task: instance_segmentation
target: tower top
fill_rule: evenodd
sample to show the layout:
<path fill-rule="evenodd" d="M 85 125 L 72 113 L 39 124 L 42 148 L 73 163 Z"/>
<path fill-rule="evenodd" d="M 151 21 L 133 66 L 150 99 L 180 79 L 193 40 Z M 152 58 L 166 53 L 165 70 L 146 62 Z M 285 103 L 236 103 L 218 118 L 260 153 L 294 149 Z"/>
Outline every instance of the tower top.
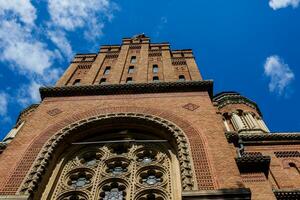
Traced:
<path fill-rule="evenodd" d="M 66 71 L 65 73 L 57 83 L 56 86 L 89 85 L 99 85 L 124 84 L 128 83 L 132 84 L 143 83 L 180 82 L 191 81 L 203 81 L 200 74 L 191 49 L 177 50 L 171 50 L 169 43 L 151 43 L 149 37 L 142 33 L 129 38 L 123 38 L 121 45 L 102 45 L 98 53 L 77 54 Z"/>

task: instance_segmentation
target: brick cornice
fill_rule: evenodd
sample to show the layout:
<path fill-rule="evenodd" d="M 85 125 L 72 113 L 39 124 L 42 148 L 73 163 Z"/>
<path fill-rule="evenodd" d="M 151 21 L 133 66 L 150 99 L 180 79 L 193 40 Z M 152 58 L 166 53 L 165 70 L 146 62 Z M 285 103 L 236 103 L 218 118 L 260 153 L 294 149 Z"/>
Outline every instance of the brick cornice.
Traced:
<path fill-rule="evenodd" d="M 40 90 L 41 98 L 43 99 L 47 97 L 55 97 L 76 96 L 88 96 L 97 95 L 132 94 L 154 93 L 177 92 L 186 92 L 203 91 L 207 91 L 212 98 L 213 92 L 213 81 L 208 80 L 206 81 L 195 81 L 173 82 L 147 83 L 122 84 L 95 85 L 70 86 L 52 87 L 41 87 Z"/>

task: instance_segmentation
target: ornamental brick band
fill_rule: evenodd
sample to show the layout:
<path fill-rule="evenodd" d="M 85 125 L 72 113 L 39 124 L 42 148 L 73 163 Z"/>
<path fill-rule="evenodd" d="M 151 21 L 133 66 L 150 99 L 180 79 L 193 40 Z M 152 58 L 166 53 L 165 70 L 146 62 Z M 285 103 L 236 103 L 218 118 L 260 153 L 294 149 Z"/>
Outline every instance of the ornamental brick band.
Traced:
<path fill-rule="evenodd" d="M 41 181 L 42 175 L 46 169 L 52 152 L 63 139 L 64 136 L 69 134 L 74 130 L 79 131 L 90 123 L 95 123 L 99 121 L 111 118 L 125 118 L 132 119 L 136 118 L 148 122 L 155 123 L 165 128 L 172 134 L 177 143 L 178 154 L 182 179 L 183 190 L 187 191 L 192 190 L 212 190 L 218 187 L 213 177 L 207 151 L 205 138 L 188 122 L 177 116 L 171 112 L 163 110 L 138 107 L 111 107 L 109 108 L 96 108 L 85 112 L 76 114 L 60 122 L 49 127 L 45 130 L 35 139 L 27 150 L 3 187 L 0 191 L 0 194 L 7 195 L 15 194 L 19 192 L 24 193 L 32 193 L 36 186 Z M 196 185 L 192 182 L 196 178 Z M 194 171 L 192 168 L 194 165 Z"/>

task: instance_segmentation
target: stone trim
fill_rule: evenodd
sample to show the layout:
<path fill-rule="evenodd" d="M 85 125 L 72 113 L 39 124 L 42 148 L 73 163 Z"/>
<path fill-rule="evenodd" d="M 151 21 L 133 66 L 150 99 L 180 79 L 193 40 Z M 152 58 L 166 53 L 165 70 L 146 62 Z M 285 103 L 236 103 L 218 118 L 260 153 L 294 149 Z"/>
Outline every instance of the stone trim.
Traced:
<path fill-rule="evenodd" d="M 96 85 L 69 86 L 51 87 L 41 87 L 40 90 L 41 98 L 43 99 L 47 97 L 54 97 L 77 96 L 100 95 L 126 94 L 134 94 L 155 93 L 178 92 L 188 92 L 203 91 L 207 91 L 211 98 L 213 93 L 213 81 L 209 80 L 205 81 L 195 81 L 173 82 L 147 83 L 120 84 Z"/>
<path fill-rule="evenodd" d="M 29 198 L 29 196 L 27 195 L 0 195 L 0 200 L 2 199 L 9 200 L 28 200 Z"/>
<path fill-rule="evenodd" d="M 235 199 L 236 200 L 250 200 L 251 198 L 251 192 L 249 188 L 237 188 L 235 189 L 223 189 L 207 191 L 197 191 L 187 192 L 183 192 L 182 197 L 183 200 L 206 200 L 210 199 L 229 200 Z"/>

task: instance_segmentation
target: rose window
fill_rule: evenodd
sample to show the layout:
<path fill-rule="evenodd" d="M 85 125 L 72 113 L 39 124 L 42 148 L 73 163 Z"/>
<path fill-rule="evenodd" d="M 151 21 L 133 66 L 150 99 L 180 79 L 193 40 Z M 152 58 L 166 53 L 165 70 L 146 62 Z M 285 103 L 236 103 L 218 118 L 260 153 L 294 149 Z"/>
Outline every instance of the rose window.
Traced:
<path fill-rule="evenodd" d="M 116 161 L 113 161 L 107 164 L 108 168 L 106 171 L 106 172 L 111 173 L 115 175 L 121 174 L 128 171 L 127 167 L 129 166 L 128 162 L 120 160 Z"/>
<path fill-rule="evenodd" d="M 85 186 L 91 183 L 92 174 L 91 174 L 87 172 L 77 172 L 75 173 L 74 173 L 69 176 L 68 185 L 74 188 L 80 188 Z"/>
<path fill-rule="evenodd" d="M 102 192 L 100 194 L 100 200 L 125 200 L 126 193 L 125 191 L 126 187 L 122 184 L 115 182 L 112 183 L 108 185 L 106 185 L 102 188 Z"/>
<path fill-rule="evenodd" d="M 138 159 L 136 160 L 143 163 L 144 164 L 148 164 L 154 161 L 155 159 L 156 153 L 154 151 L 150 150 L 145 150 L 137 154 Z"/>
<path fill-rule="evenodd" d="M 163 178 L 162 180 L 163 173 L 157 170 L 152 169 L 142 173 L 140 175 L 141 179 L 140 182 L 146 184 L 150 185 L 154 185 L 162 182 Z"/>

